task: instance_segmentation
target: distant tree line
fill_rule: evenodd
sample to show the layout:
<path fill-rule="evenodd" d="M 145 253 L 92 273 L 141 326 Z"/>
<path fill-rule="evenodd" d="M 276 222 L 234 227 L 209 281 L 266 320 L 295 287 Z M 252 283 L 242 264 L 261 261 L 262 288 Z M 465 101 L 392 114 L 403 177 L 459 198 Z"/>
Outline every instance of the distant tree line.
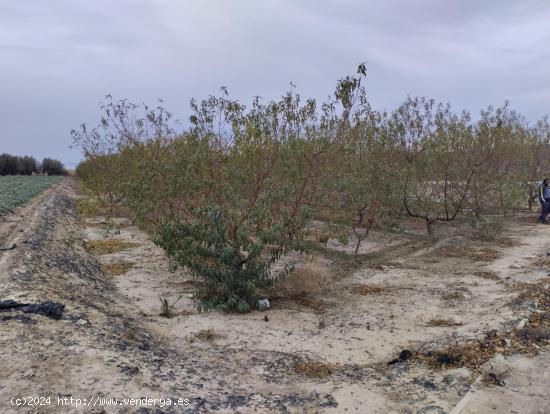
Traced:
<path fill-rule="evenodd" d="M 44 158 L 40 164 L 33 156 L 16 156 L 5 153 L 0 155 L 0 175 L 30 175 L 34 174 L 61 175 L 66 175 L 67 171 L 61 161 L 49 158 Z"/>

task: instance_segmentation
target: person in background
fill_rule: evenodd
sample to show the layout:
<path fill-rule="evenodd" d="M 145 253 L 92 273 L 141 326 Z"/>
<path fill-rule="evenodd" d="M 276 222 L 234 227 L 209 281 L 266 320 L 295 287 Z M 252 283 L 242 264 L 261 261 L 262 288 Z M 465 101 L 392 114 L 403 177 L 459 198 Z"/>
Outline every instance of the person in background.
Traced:
<path fill-rule="evenodd" d="M 549 224 L 546 216 L 550 213 L 550 191 L 549 180 L 550 179 L 546 178 L 540 183 L 539 188 L 538 197 L 541 204 L 541 214 L 538 219 L 539 223 L 545 224 Z"/>

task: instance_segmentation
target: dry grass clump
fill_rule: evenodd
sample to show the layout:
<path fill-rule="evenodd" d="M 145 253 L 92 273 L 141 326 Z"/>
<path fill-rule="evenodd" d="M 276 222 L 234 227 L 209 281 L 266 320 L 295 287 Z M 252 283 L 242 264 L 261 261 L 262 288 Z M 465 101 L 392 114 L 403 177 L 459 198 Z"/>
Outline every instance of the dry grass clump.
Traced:
<path fill-rule="evenodd" d="M 308 292 L 302 291 L 290 292 L 286 290 L 282 290 L 277 293 L 272 293 L 268 295 L 259 295 L 263 297 L 269 296 L 269 300 L 273 303 L 278 302 L 291 302 L 303 307 L 308 308 L 312 310 L 316 313 L 322 313 L 326 310 L 327 304 L 323 301 L 314 297 L 308 295 Z"/>
<path fill-rule="evenodd" d="M 326 246 L 331 236 L 329 232 L 323 229 L 310 229 L 306 234 L 306 239 L 310 241 L 316 242 L 324 246 Z"/>
<path fill-rule="evenodd" d="M 496 244 L 503 247 L 513 247 L 521 245 L 522 244 L 518 241 L 517 240 L 505 237 L 496 240 Z"/>
<path fill-rule="evenodd" d="M 301 306 L 311 309 L 317 313 L 321 313 L 325 311 L 327 304 L 314 296 L 332 290 L 333 286 L 330 270 L 330 263 L 327 259 L 316 256 L 311 258 L 308 262 L 297 265 L 292 273 L 278 285 L 275 292 L 258 292 L 259 297 L 267 297 L 273 302 L 281 301 L 286 302 L 293 302 Z"/>
<path fill-rule="evenodd" d="M 500 279 L 495 272 L 489 271 L 477 271 L 479 272 L 474 272 L 474 275 L 484 279 L 500 281 Z"/>
<path fill-rule="evenodd" d="M 527 327 L 506 332 L 489 331 L 483 339 L 471 340 L 461 344 L 456 344 L 439 351 L 422 354 L 417 354 L 417 358 L 425 362 L 432 367 L 437 368 L 467 367 L 479 372 L 483 364 L 498 354 L 508 355 L 518 353 L 528 355 L 536 355 L 546 346 L 550 345 L 550 314 L 547 312 L 535 313 L 530 317 Z M 545 310 L 549 309 L 546 305 Z"/>
<path fill-rule="evenodd" d="M 209 328 L 211 329 L 206 329 L 202 330 L 195 334 L 195 338 L 196 338 L 202 341 L 212 341 L 218 338 L 220 335 L 216 333 L 213 329 Z"/>
<path fill-rule="evenodd" d="M 204 287 L 205 283 L 202 281 L 193 279 L 191 280 L 175 280 L 166 282 L 167 286 L 173 287 L 177 289 L 181 292 L 189 292 L 198 293 L 199 290 Z"/>
<path fill-rule="evenodd" d="M 490 385 L 504 386 L 505 384 L 495 373 L 491 372 L 487 373 L 483 373 L 481 381 L 485 384 Z"/>
<path fill-rule="evenodd" d="M 366 295 L 375 294 L 383 292 L 385 288 L 369 285 L 363 284 L 365 285 L 360 285 L 354 286 L 351 290 L 352 293 L 361 295 L 366 296 Z"/>
<path fill-rule="evenodd" d="M 542 313 L 534 313 L 530 316 L 529 321 L 529 327 L 534 328 L 543 328 L 545 327 L 550 329 L 550 313 L 546 312 Z M 547 307 L 548 309 L 548 304 Z"/>
<path fill-rule="evenodd" d="M 115 263 L 103 264 L 102 269 L 105 273 L 109 275 L 116 276 L 122 275 L 124 274 L 133 267 L 135 263 L 131 262 L 117 262 Z"/>
<path fill-rule="evenodd" d="M 549 268 L 550 266 L 550 257 L 546 256 L 548 257 L 542 257 L 537 259 L 533 264 L 534 265 L 543 268 Z"/>
<path fill-rule="evenodd" d="M 295 368 L 295 373 L 302 375 L 312 378 L 323 379 L 334 373 L 336 369 L 335 365 L 324 362 L 302 362 L 297 364 Z"/>
<path fill-rule="evenodd" d="M 529 318 L 527 327 L 517 331 L 515 335 L 525 341 L 542 342 L 550 344 L 550 280 L 544 280 L 533 286 L 527 285 L 518 297 L 524 301 L 529 301 L 536 302 L 540 312 L 532 313 Z"/>
<path fill-rule="evenodd" d="M 528 355 L 536 355 L 550 344 L 550 281 L 546 279 L 536 284 L 525 285 L 524 289 L 519 296 L 520 300 L 537 301 L 539 312 L 533 313 L 529 318 L 527 326 L 507 332 L 490 331 L 481 339 L 472 340 L 450 346 L 441 350 L 421 354 L 417 353 L 416 358 L 427 363 L 430 367 L 437 368 L 468 367 L 480 373 L 482 365 L 497 354 L 507 355 L 517 353 Z"/>
<path fill-rule="evenodd" d="M 458 291 L 446 291 L 441 295 L 441 299 L 444 300 L 448 301 L 457 300 L 461 300 L 465 298 L 464 294 Z"/>
<path fill-rule="evenodd" d="M 462 322 L 457 322 L 450 319 L 433 319 L 429 321 L 428 321 L 427 325 L 430 326 L 444 327 L 461 326 L 463 325 Z"/>
<path fill-rule="evenodd" d="M 476 261 L 486 261 L 488 262 L 496 260 L 499 256 L 497 251 L 489 248 L 476 249 L 472 247 L 468 246 L 454 245 L 456 246 L 445 246 L 440 248 L 439 252 L 442 256 L 451 257 L 467 257 L 472 259 Z"/>
<path fill-rule="evenodd" d="M 306 296 L 302 297 L 294 298 L 294 301 L 299 304 L 307 308 L 311 309 L 315 312 L 317 313 L 321 313 L 325 311 L 326 309 L 326 303 L 321 300 Z"/>
<path fill-rule="evenodd" d="M 288 277 L 281 283 L 281 289 L 291 292 L 297 292 L 304 291 L 309 294 L 326 292 L 328 290 L 332 290 L 333 284 L 330 272 L 330 263 L 327 259 L 317 256 L 312 257 L 305 263 L 298 264 Z"/>
<path fill-rule="evenodd" d="M 546 312 L 550 312 L 550 281 L 548 278 L 543 280 L 536 284 L 525 284 L 522 289 L 518 296 L 519 300 L 526 301 L 536 302 L 539 310 L 545 310 Z"/>
<path fill-rule="evenodd" d="M 76 199 L 75 204 L 76 208 L 79 214 L 84 217 L 92 217 L 96 216 L 100 213 L 101 207 L 99 202 L 94 199 L 87 197 L 84 197 Z"/>
<path fill-rule="evenodd" d="M 536 355 L 540 350 L 540 343 L 545 340 L 544 337 L 537 336 L 529 337 L 524 331 L 529 328 L 527 328 L 514 332 L 499 333 L 495 331 L 488 333 L 486 337 L 482 339 L 474 340 L 461 344 L 455 344 L 440 351 L 423 354 L 418 354 L 417 358 L 425 362 L 433 368 L 445 368 L 466 367 L 479 372 L 483 364 L 492 358 L 497 354 L 502 354 L 506 355 L 514 353 L 520 353 L 530 355 Z M 542 331 L 538 328 L 537 332 Z"/>
<path fill-rule="evenodd" d="M 433 353 L 418 355 L 417 358 L 424 361 L 432 368 L 446 368 L 467 367 L 478 371 L 482 365 L 493 357 L 498 352 L 505 352 L 505 343 L 499 343 L 500 347 L 488 346 L 478 341 L 458 345 L 454 345 L 437 352 Z"/>
<path fill-rule="evenodd" d="M 182 297 L 183 296 L 180 296 L 171 303 L 169 302 L 168 298 L 166 298 L 160 297 L 161 307 L 160 316 L 162 316 L 166 318 L 172 318 L 179 315 L 185 313 L 179 312 L 181 313 L 174 312 L 175 307 L 177 303 Z"/>
<path fill-rule="evenodd" d="M 134 331 L 130 329 L 129 329 L 125 331 L 124 331 L 120 338 L 121 340 L 126 341 L 131 341 L 137 338 Z"/>
<path fill-rule="evenodd" d="M 88 252 L 97 255 L 103 255 L 115 253 L 121 251 L 139 246 L 140 244 L 117 239 L 111 239 L 109 240 L 97 240 L 89 241 L 85 242 L 84 247 Z"/>

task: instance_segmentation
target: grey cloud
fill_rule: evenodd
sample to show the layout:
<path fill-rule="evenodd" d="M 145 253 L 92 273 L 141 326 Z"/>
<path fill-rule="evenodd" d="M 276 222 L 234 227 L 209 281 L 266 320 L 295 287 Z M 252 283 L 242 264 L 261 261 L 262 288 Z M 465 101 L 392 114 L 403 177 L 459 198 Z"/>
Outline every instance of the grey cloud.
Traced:
<path fill-rule="evenodd" d="M 375 107 L 391 109 L 407 95 L 426 95 L 475 112 L 489 104 L 502 104 L 507 98 L 532 121 L 550 112 L 550 3 L 542 0 L 512 1 L 395 0 L 391 1 L 327 0 L 148 0 L 91 1 L 81 0 L 36 0 L 14 1 L 0 0 L 0 152 L 29 153 L 39 157 L 52 155 L 72 164 L 80 159 L 80 154 L 69 150 L 69 131 L 83 121 L 93 124 L 97 119 L 99 101 L 108 93 L 137 102 L 154 102 L 161 96 L 180 119 L 186 117 L 189 99 L 217 92 L 218 86 L 227 85 L 232 95 L 247 103 L 254 94 L 274 99 L 287 89 L 291 80 L 303 95 L 321 99 L 330 93 L 338 78 L 353 71 L 358 62 L 367 61 L 369 95 Z"/>

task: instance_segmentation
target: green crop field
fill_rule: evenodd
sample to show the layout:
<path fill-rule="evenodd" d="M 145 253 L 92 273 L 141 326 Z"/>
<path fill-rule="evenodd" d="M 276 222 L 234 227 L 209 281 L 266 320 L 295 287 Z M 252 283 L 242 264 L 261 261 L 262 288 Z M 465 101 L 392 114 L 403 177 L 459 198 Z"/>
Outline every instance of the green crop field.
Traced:
<path fill-rule="evenodd" d="M 54 184 L 58 183 L 63 177 L 57 176 L 0 176 L 0 216 L 11 213 L 18 206 L 26 202 L 30 199 Z"/>

